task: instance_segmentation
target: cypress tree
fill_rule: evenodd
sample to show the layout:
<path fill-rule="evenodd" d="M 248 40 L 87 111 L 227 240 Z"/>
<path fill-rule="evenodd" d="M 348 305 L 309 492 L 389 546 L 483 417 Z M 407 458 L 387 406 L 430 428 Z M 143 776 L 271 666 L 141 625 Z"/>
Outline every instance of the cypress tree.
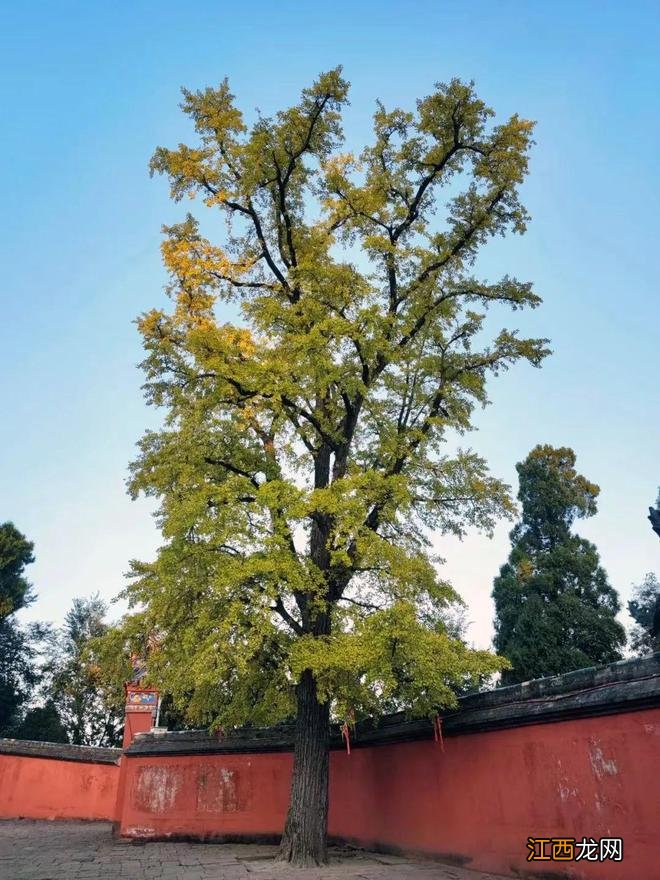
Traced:
<path fill-rule="evenodd" d="M 538 445 L 517 466 L 520 487 L 518 497 L 522 507 L 522 517 L 510 534 L 512 548 L 508 560 L 494 581 L 493 597 L 496 609 L 495 648 L 510 660 L 512 668 L 503 674 L 502 683 L 508 684 L 619 660 L 626 633 L 615 617 L 620 608 L 618 597 L 601 565 L 596 546 L 572 532 L 574 520 L 595 515 L 599 488 L 575 471 L 575 454 L 571 448 Z"/>

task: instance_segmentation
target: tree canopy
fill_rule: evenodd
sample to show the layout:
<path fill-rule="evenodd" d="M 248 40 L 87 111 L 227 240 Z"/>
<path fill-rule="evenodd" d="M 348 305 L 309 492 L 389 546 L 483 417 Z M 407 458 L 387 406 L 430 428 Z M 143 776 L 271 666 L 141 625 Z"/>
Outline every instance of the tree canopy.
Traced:
<path fill-rule="evenodd" d="M 43 706 L 37 706 L 27 711 L 22 719 L 11 731 L 11 736 L 16 739 L 31 740 L 55 743 L 69 743 L 68 734 L 61 721 L 57 708 L 52 700 L 48 698 Z"/>
<path fill-rule="evenodd" d="M 45 670 L 46 678 L 45 694 L 58 715 L 69 742 L 83 745 L 112 746 L 120 744 L 123 727 L 124 701 L 122 692 L 108 681 L 108 676 L 97 663 L 94 651 L 95 642 L 102 637 L 108 628 L 104 620 L 106 606 L 97 594 L 87 598 L 75 598 L 65 617 L 64 625 L 54 634 L 50 656 Z"/>
<path fill-rule="evenodd" d="M 40 672 L 38 664 L 40 645 L 45 635 L 44 629 L 38 625 L 20 627 L 11 617 L 0 621 L 0 736 L 9 736 L 14 726 L 20 721 L 23 708 L 34 694 L 40 679 Z"/>
<path fill-rule="evenodd" d="M 520 484 L 518 496 L 522 506 L 521 519 L 511 533 L 512 550 L 494 583 L 493 595 L 496 611 L 495 648 L 511 661 L 513 668 L 503 673 L 503 682 L 511 683 L 620 659 L 626 633 L 614 617 L 620 608 L 617 592 L 610 585 L 594 545 L 570 531 L 575 520 L 595 515 L 599 488 L 575 471 L 576 458 L 573 449 L 539 445 L 517 467 Z"/>
<path fill-rule="evenodd" d="M 31 585 L 24 575 L 26 566 L 34 562 L 33 545 L 11 522 L 6 522 L 0 525 L 0 621 L 28 604 L 32 601 Z"/>
<path fill-rule="evenodd" d="M 299 737 L 317 738 L 325 750 L 328 713 L 376 713 L 392 705 L 427 714 L 455 702 L 455 690 L 502 665 L 491 653 L 469 649 L 444 621 L 459 597 L 439 574 L 428 543 L 431 532 L 461 534 L 469 527 L 489 528 L 512 508 L 507 485 L 489 475 L 485 461 L 470 448 L 455 451 L 446 443 L 470 430 L 474 408 L 487 403 L 486 379 L 522 359 L 537 367 L 547 352 L 545 340 L 522 338 L 511 328 L 492 333 L 484 318 L 491 307 L 532 308 L 541 302 L 529 283 L 508 275 L 490 283 L 473 272 L 478 250 L 495 235 L 524 232 L 528 218 L 517 191 L 527 171 L 533 124 L 515 115 L 499 124 L 471 85 L 454 79 L 418 101 L 415 110 L 375 108 L 372 142 L 357 155 L 343 149 L 342 114 L 349 88 L 339 68 L 320 75 L 292 107 L 247 124 L 225 80 L 218 88 L 183 92 L 183 109 L 195 125 L 196 144 L 156 149 L 150 168 L 169 179 L 172 198 L 198 200 L 201 213 L 164 228 L 163 254 L 172 306 L 141 315 L 147 400 L 164 410 L 164 427 L 145 434 L 132 470 L 131 491 L 156 496 L 165 543 L 153 563 L 136 562 L 127 594 L 135 609 L 123 632 L 135 645 L 151 632 L 150 674 L 197 721 L 211 724 L 266 723 L 297 715 Z M 301 794 L 295 770 L 293 802 Z"/>
<path fill-rule="evenodd" d="M 25 575 L 25 568 L 34 561 L 33 545 L 10 521 L 0 525 L 0 735 L 7 734 L 20 717 L 21 709 L 31 695 L 38 680 L 37 658 L 38 645 L 44 634 L 43 629 L 37 626 L 19 627 L 14 614 L 33 600 L 31 586 Z"/>
<path fill-rule="evenodd" d="M 635 587 L 631 598 L 627 604 L 628 611 L 635 622 L 630 634 L 630 647 L 636 654 L 643 656 L 660 649 L 660 583 L 654 573 L 648 572 L 644 578 L 643 582 Z"/>

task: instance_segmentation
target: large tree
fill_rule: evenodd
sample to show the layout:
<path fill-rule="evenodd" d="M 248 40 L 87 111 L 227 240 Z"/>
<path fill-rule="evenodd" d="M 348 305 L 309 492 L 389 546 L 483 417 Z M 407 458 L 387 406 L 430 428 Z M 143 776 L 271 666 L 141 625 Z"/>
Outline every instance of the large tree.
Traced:
<path fill-rule="evenodd" d="M 511 507 L 507 486 L 488 475 L 486 463 L 471 450 L 455 451 L 444 442 L 469 430 L 474 406 L 486 404 L 486 379 L 522 359 L 538 365 L 546 353 L 545 340 L 520 338 L 514 330 L 491 333 L 484 316 L 490 306 L 533 307 L 540 303 L 530 284 L 507 276 L 491 284 L 472 273 L 478 251 L 492 236 L 524 231 L 528 216 L 517 195 L 527 170 L 533 124 L 516 116 L 495 126 L 492 112 L 465 82 L 441 83 L 411 111 L 376 106 L 372 143 L 357 157 L 340 150 L 348 86 L 338 69 L 322 74 L 294 106 L 247 126 L 227 84 L 184 94 L 183 108 L 195 125 L 197 144 L 156 149 L 151 168 L 169 178 L 173 199 L 197 198 L 208 211 L 210 238 L 192 215 L 164 230 L 163 253 L 173 307 L 150 311 L 138 320 L 145 344 L 148 400 L 166 411 L 163 430 L 146 433 L 133 471 L 132 490 L 160 498 L 159 519 L 166 541 L 153 564 L 136 563 L 129 597 L 141 610 L 126 624 L 130 633 L 155 632 L 160 648 L 151 654 L 150 675 L 188 709 L 189 717 L 211 724 L 266 723 L 295 716 L 296 724 L 291 800 L 280 855 L 298 865 L 326 860 L 329 720 L 394 705 L 428 715 L 455 702 L 455 690 L 501 665 L 489 652 L 470 650 L 443 619 L 458 596 L 438 575 L 429 547 L 430 531 L 460 534 L 470 525 L 487 529 Z"/>
<path fill-rule="evenodd" d="M 36 623 L 21 627 L 11 616 L 0 622 L 0 736 L 13 736 L 14 726 L 20 722 L 24 708 L 34 696 L 40 680 L 39 657 L 44 638 L 47 634 L 45 628 Z"/>
<path fill-rule="evenodd" d="M 635 623 L 630 633 L 630 646 L 634 653 L 640 656 L 644 656 L 660 649 L 660 582 L 654 573 L 647 573 L 642 583 L 634 587 L 632 597 L 627 604 L 628 610 Z"/>
<path fill-rule="evenodd" d="M 0 523 L 0 621 L 29 604 L 33 599 L 30 582 L 25 578 L 25 567 L 34 562 L 33 545 L 11 522 Z"/>
<path fill-rule="evenodd" d="M 576 458 L 572 449 L 538 445 L 517 466 L 522 517 L 511 533 L 512 550 L 494 583 L 493 595 L 496 611 L 495 648 L 511 661 L 512 668 L 503 673 L 503 683 L 517 682 L 620 659 L 626 632 L 614 616 L 621 609 L 617 594 L 609 583 L 595 545 L 571 532 L 574 520 L 594 515 L 599 488 L 575 471 Z"/>
<path fill-rule="evenodd" d="M 37 706 L 29 710 L 15 727 L 11 731 L 11 737 L 18 739 L 58 743 L 69 743 L 69 738 L 67 732 L 61 721 L 57 708 L 52 700 L 48 699 L 43 706 Z"/>
<path fill-rule="evenodd" d="M 112 746 L 121 744 L 123 718 L 123 700 L 121 694 L 109 684 L 98 664 L 94 652 L 94 642 L 103 636 L 108 627 L 104 620 L 106 606 L 97 594 L 88 598 L 76 598 L 67 614 L 63 625 L 54 635 L 50 659 L 46 667 L 45 695 L 55 708 L 69 741 L 75 744 L 102 746 Z"/>
<path fill-rule="evenodd" d="M 8 735 L 20 717 L 21 708 L 30 698 L 38 681 L 37 655 L 39 643 L 44 634 L 43 629 L 37 625 L 22 627 L 16 621 L 15 613 L 33 601 L 31 586 L 25 575 L 25 568 L 34 561 L 33 544 L 10 522 L 0 523 L 0 735 Z"/>

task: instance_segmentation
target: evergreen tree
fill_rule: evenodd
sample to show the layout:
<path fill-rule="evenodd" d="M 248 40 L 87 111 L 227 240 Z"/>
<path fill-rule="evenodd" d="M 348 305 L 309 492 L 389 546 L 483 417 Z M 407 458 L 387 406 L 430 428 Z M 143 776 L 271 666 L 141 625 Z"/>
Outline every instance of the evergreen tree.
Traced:
<path fill-rule="evenodd" d="M 37 665 L 38 645 L 45 634 L 43 628 L 36 624 L 20 627 L 15 618 L 15 613 L 33 601 L 31 586 L 25 575 L 25 568 L 34 561 L 33 545 L 10 521 L 0 525 L 0 735 L 7 735 L 20 716 L 21 708 L 30 698 L 39 680 Z"/>
<path fill-rule="evenodd" d="M 575 455 L 572 449 L 539 445 L 517 466 L 522 517 L 510 534 L 512 548 L 509 559 L 494 582 L 496 649 L 511 661 L 513 667 L 503 673 L 502 683 L 517 682 L 620 659 L 625 637 L 624 629 L 615 618 L 620 606 L 616 591 L 610 586 L 595 545 L 571 532 L 574 520 L 594 515 L 599 488 L 575 472 Z"/>
<path fill-rule="evenodd" d="M 52 700 L 47 700 L 44 706 L 36 707 L 28 711 L 18 725 L 11 730 L 10 734 L 13 738 L 20 739 L 56 743 L 69 743 L 69 737 L 63 725 L 56 707 Z"/>
<path fill-rule="evenodd" d="M 25 577 L 24 572 L 26 566 L 34 562 L 33 550 L 34 546 L 11 522 L 6 522 L 0 525 L 0 621 L 29 604 L 33 599 L 30 584 Z"/>
<path fill-rule="evenodd" d="M 20 720 L 22 708 L 33 696 L 40 680 L 38 664 L 39 647 L 44 635 L 44 628 L 35 623 L 21 628 L 11 616 L 0 621 L 0 736 L 10 736 L 12 728 Z"/>
<path fill-rule="evenodd" d="M 630 646 L 633 652 L 642 657 L 660 649 L 660 583 L 654 573 L 647 573 L 642 583 L 634 588 L 632 597 L 627 604 L 628 610 L 635 623 L 630 634 Z"/>

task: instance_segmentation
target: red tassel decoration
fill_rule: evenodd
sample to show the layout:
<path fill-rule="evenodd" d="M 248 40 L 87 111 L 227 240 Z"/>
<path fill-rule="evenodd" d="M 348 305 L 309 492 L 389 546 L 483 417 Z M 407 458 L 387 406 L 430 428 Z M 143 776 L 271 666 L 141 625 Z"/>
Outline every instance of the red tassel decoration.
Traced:
<path fill-rule="evenodd" d="M 342 738 L 345 740 L 347 753 L 349 756 L 351 752 L 350 747 L 350 729 L 348 723 L 345 721 L 341 728 Z"/>
<path fill-rule="evenodd" d="M 440 716 L 436 714 L 433 719 L 434 733 L 434 738 L 435 742 L 440 744 L 441 749 L 444 753 L 444 743 L 442 733 L 442 720 Z"/>

